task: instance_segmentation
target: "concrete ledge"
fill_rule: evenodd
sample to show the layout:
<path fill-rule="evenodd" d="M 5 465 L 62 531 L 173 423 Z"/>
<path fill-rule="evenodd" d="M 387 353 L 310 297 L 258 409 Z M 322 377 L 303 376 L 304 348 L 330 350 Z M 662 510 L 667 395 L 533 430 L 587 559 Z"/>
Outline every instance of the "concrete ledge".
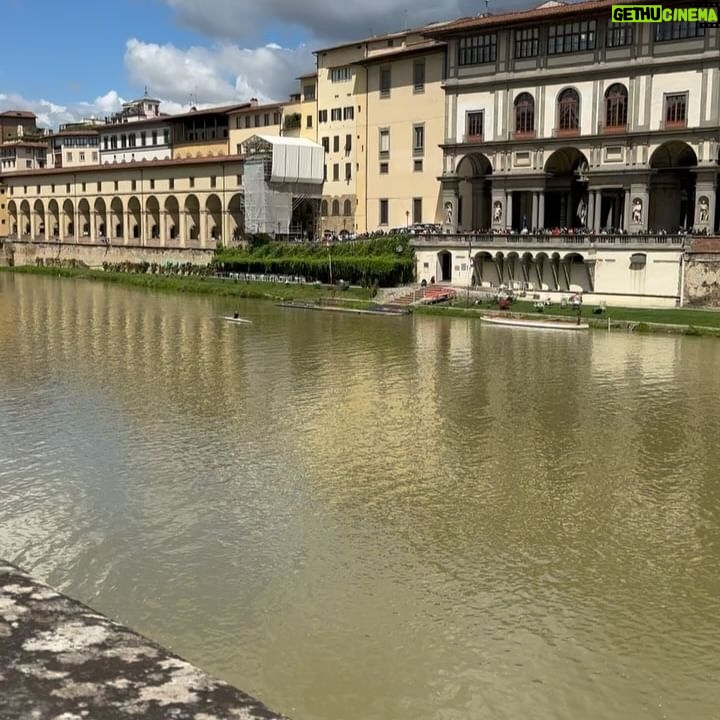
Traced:
<path fill-rule="evenodd" d="M 221 681 L 214 680 L 197 668 L 120 624 L 38 582 L 15 566 L 0 560 L 0 717 L 4 720 L 141 720 L 255 720 L 286 720 L 243 692 Z"/>

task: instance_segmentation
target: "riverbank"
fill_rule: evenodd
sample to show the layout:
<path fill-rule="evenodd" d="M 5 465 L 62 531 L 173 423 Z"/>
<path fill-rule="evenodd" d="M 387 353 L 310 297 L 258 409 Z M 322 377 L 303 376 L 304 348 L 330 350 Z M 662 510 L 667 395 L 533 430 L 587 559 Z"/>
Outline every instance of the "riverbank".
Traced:
<path fill-rule="evenodd" d="M 200 276 L 166 275 L 143 273 L 118 272 L 84 268 L 70 268 L 26 266 L 12 268 L 2 267 L 0 271 L 22 274 L 30 274 L 118 283 L 155 290 L 204 294 L 240 298 L 267 299 L 277 301 L 301 300 L 312 301 L 330 297 L 337 295 L 347 299 L 370 302 L 370 289 L 353 287 L 341 290 L 334 286 L 320 285 L 312 283 L 282 283 L 238 280 Z"/>
<path fill-rule="evenodd" d="M 593 314 L 591 308 L 584 308 L 582 312 L 582 320 L 589 324 L 591 329 L 618 330 L 642 333 L 677 334 L 692 336 L 703 336 L 720 337 L 720 311 L 682 308 L 674 309 L 640 309 L 612 307 L 597 315 Z M 498 312 L 497 306 L 464 306 L 460 304 L 450 305 L 412 306 L 413 314 L 460 317 L 478 319 L 485 314 Z M 509 317 L 536 319 L 540 318 L 561 320 L 576 317 L 576 312 L 570 307 L 553 306 L 539 314 L 531 303 L 519 302 L 512 305 L 512 310 L 506 311 Z"/>
<path fill-rule="evenodd" d="M 14 718 L 77 718 L 143 717 L 149 720 L 173 717 L 177 719 L 235 717 L 248 719 L 285 720 L 248 695 L 224 682 L 210 678 L 207 674 L 165 649 L 80 603 L 39 582 L 15 566 L 0 560 L 0 717 L 10 720 Z"/>

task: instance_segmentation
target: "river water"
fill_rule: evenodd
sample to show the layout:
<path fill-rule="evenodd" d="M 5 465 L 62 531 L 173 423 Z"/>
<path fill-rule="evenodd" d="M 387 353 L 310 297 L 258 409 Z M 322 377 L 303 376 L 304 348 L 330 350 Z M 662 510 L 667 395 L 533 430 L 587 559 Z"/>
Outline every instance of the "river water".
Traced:
<path fill-rule="evenodd" d="M 298 720 L 499 720 L 720 718 L 720 343 L 714 339 L 643 336 L 598 331 L 576 335 L 485 326 L 476 321 L 427 317 L 372 317 L 276 308 L 272 303 L 167 294 L 84 281 L 0 274 L 0 554 Z M 254 323 L 236 327 L 216 318 L 237 309 Z"/>

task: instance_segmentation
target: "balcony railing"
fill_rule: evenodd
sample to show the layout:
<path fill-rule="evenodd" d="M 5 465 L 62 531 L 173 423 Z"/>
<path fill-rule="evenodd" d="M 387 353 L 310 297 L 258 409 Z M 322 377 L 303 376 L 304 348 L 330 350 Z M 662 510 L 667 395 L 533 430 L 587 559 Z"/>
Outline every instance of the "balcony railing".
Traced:
<path fill-rule="evenodd" d="M 468 144 L 478 144 L 483 142 L 483 134 L 467 134 L 463 136 L 463 143 Z"/>
<path fill-rule="evenodd" d="M 489 245 L 499 247 L 544 246 L 549 248 L 556 247 L 567 247 L 591 249 L 600 249 L 608 247 L 638 247 L 681 248 L 690 240 L 691 236 L 657 234 L 648 235 L 612 234 L 542 235 L 524 234 L 480 234 L 435 234 L 417 235 L 410 241 L 413 246 L 436 246 L 440 244 L 480 247 Z"/>

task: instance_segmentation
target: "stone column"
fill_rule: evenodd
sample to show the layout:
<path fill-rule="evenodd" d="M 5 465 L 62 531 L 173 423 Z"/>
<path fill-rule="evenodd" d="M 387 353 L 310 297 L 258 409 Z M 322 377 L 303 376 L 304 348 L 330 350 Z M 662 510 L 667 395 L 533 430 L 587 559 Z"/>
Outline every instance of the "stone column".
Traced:
<path fill-rule="evenodd" d="M 630 192 L 628 188 L 623 188 L 623 223 L 622 230 L 628 231 L 630 226 L 631 214 L 631 209 Z"/>
<path fill-rule="evenodd" d="M 538 222 L 538 192 L 534 191 L 532 193 L 532 203 L 531 220 L 530 222 L 531 226 L 530 231 L 533 232 L 539 227 Z"/>
<path fill-rule="evenodd" d="M 593 209 L 594 220 L 593 229 L 598 232 L 602 227 L 603 218 L 601 217 L 602 205 L 602 194 L 601 190 L 596 190 L 594 194 L 594 211 Z"/>
<path fill-rule="evenodd" d="M 630 190 L 630 220 L 628 230 L 631 233 L 648 233 L 649 194 L 647 181 L 642 183 L 632 183 Z"/>
<path fill-rule="evenodd" d="M 159 233 L 159 237 L 158 244 L 163 247 L 165 247 L 167 243 L 167 235 L 168 231 L 167 224 L 167 211 L 163 210 L 159 210 L 159 225 L 158 229 Z"/>
<path fill-rule="evenodd" d="M 545 222 L 545 194 L 543 190 L 538 193 L 538 228 L 540 229 L 544 228 Z"/>
<path fill-rule="evenodd" d="M 97 242 L 97 218 L 98 216 L 95 210 L 90 210 L 89 215 L 89 224 L 90 242 L 94 244 Z"/>
<path fill-rule="evenodd" d="M 594 190 L 588 190 L 588 196 L 587 219 L 586 224 L 589 229 L 592 230 L 595 228 L 595 202 L 594 202 L 596 191 Z"/>
<path fill-rule="evenodd" d="M 187 213 L 183 210 L 179 210 L 179 224 L 178 233 L 179 247 L 187 247 L 188 244 L 187 239 Z"/>
<path fill-rule="evenodd" d="M 514 229 L 519 230 L 518 228 L 513 228 L 513 194 L 511 190 L 506 193 L 506 206 L 505 227 L 506 227 L 512 230 Z"/>

